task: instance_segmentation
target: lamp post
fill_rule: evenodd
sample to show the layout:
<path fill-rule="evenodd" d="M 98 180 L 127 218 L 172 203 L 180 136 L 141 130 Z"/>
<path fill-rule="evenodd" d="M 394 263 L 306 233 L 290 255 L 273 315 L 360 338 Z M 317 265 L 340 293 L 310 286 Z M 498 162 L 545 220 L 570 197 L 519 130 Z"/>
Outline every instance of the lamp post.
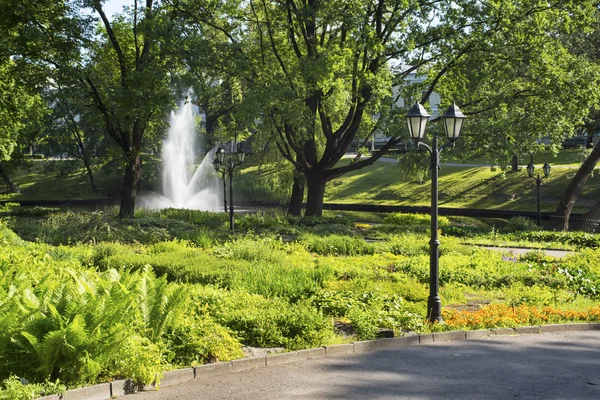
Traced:
<path fill-rule="evenodd" d="M 444 148 L 448 146 L 454 146 L 454 142 L 459 138 L 460 133 L 465 116 L 455 104 L 451 105 L 442 117 L 444 122 L 445 131 L 448 142 L 439 148 L 438 147 L 437 133 L 433 135 L 431 147 L 425 143 L 421 142 L 425 134 L 426 126 L 429 116 L 430 116 L 421 104 L 416 103 L 407 114 L 406 118 L 410 135 L 414 141 L 418 150 L 419 146 L 426 148 L 429 152 L 431 156 L 431 173 L 432 177 L 431 196 L 431 229 L 430 252 L 430 293 L 428 299 L 428 306 L 427 317 L 430 322 L 442 322 L 441 311 L 441 300 L 439 296 L 439 248 L 438 225 L 438 181 L 439 157 Z"/>
<path fill-rule="evenodd" d="M 244 162 L 245 154 L 242 150 L 240 145 L 238 143 L 237 151 L 235 157 L 231 154 L 226 162 L 225 159 L 225 151 L 221 146 L 216 152 L 215 160 L 213 162 L 216 171 L 221 173 L 223 175 L 224 189 L 224 199 L 226 198 L 226 176 L 229 176 L 229 187 L 230 191 L 229 196 L 229 208 L 230 230 L 234 232 L 234 217 L 233 194 L 233 175 L 235 168 L 239 166 Z M 224 200 L 225 207 L 225 212 L 227 212 L 227 202 Z"/>
<path fill-rule="evenodd" d="M 223 191 L 224 211 L 227 212 L 228 210 L 227 205 L 226 184 L 226 171 L 220 169 L 220 164 L 217 157 L 214 158 L 213 164 L 214 166 L 216 171 L 221 174 L 223 182 Z"/>
<path fill-rule="evenodd" d="M 535 168 L 532 159 L 527 166 L 527 171 L 529 178 L 534 179 L 536 184 L 537 190 L 537 215 L 538 225 L 540 226 L 542 225 L 541 220 L 540 194 L 540 186 L 542 181 L 550 175 L 551 167 L 547 162 L 542 166 L 543 175 L 541 177 L 538 171 L 537 176 L 534 176 L 534 172 Z"/>

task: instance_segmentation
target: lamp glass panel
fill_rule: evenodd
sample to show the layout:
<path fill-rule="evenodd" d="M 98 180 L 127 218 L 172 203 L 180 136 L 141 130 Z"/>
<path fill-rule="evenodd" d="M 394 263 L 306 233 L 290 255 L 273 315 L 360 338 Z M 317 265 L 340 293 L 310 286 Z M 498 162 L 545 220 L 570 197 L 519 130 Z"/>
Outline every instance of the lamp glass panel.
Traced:
<path fill-rule="evenodd" d="M 223 148 L 220 148 L 217 152 L 217 158 L 219 162 L 219 163 L 223 163 L 225 156 L 225 152 Z"/>
<path fill-rule="evenodd" d="M 446 133 L 447 137 L 451 139 L 454 138 L 455 120 L 455 118 L 444 118 L 444 126 Z"/>
<path fill-rule="evenodd" d="M 455 118 L 454 124 L 453 139 L 458 139 L 459 136 L 461 131 L 462 125 L 464 121 L 464 119 L 462 118 Z"/>
<path fill-rule="evenodd" d="M 410 117 L 409 120 L 409 128 L 411 136 L 414 139 L 419 139 L 422 137 L 421 128 L 421 117 Z"/>
<path fill-rule="evenodd" d="M 427 117 L 421 117 L 420 120 L 420 127 L 419 138 L 423 138 L 425 134 L 426 127 L 428 119 Z"/>
<path fill-rule="evenodd" d="M 550 175 L 551 167 L 548 163 L 545 163 L 543 167 L 543 172 L 545 177 L 548 177 Z"/>
<path fill-rule="evenodd" d="M 239 162 L 241 163 L 243 162 L 245 157 L 245 153 L 239 149 L 238 148 L 237 157 Z"/>
<path fill-rule="evenodd" d="M 533 177 L 534 170 L 534 166 L 533 163 L 529 163 L 527 167 L 527 171 L 528 175 L 530 178 Z"/>

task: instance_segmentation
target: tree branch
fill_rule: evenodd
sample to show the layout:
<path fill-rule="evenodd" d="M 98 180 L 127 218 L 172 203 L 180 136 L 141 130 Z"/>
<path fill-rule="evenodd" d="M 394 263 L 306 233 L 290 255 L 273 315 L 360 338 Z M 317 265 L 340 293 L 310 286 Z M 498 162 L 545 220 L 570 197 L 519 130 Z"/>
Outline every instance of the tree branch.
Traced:
<path fill-rule="evenodd" d="M 108 36 L 111 43 L 117 55 L 120 71 L 121 77 L 121 84 L 123 87 L 127 87 L 127 70 L 125 57 L 120 46 L 120 44 L 104 11 L 102 8 L 102 4 L 97 0 L 95 0 L 93 4 L 93 8 L 97 11 L 100 16 L 102 20 Z"/>

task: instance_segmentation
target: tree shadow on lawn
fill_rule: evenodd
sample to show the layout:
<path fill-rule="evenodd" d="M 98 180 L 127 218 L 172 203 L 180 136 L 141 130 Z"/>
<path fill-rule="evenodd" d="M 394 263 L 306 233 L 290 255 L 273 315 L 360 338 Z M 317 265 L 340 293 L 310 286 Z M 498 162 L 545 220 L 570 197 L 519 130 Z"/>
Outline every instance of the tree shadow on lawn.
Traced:
<path fill-rule="evenodd" d="M 365 399 L 396 398 L 502 399 L 514 398 L 543 399 L 549 398 L 572 399 L 600 399 L 600 350 L 597 333 L 588 333 L 596 340 L 588 340 L 583 344 L 569 343 L 557 339 L 565 334 L 552 335 L 526 347 L 519 347 L 520 338 L 509 340 L 488 339 L 426 345 L 395 350 L 380 351 L 342 359 L 326 369 L 328 373 L 347 377 L 343 385 L 333 387 L 318 397 L 325 399 Z"/>

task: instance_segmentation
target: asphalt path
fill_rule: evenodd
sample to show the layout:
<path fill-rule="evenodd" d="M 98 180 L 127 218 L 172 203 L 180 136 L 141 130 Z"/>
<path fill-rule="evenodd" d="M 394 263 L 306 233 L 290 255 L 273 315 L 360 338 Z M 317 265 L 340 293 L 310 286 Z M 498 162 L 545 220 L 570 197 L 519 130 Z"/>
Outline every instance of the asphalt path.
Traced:
<path fill-rule="evenodd" d="M 270 367 L 201 379 L 196 379 L 155 392 L 144 392 L 129 396 L 132 400 L 275 399 L 473 399 L 481 400 L 496 399 L 583 399 L 600 400 L 600 331 L 586 331 L 509 336 L 495 336 L 483 339 L 432 343 L 397 349 L 301 361 Z"/>

